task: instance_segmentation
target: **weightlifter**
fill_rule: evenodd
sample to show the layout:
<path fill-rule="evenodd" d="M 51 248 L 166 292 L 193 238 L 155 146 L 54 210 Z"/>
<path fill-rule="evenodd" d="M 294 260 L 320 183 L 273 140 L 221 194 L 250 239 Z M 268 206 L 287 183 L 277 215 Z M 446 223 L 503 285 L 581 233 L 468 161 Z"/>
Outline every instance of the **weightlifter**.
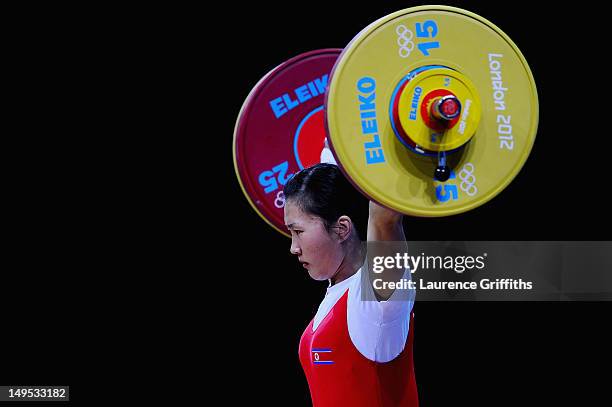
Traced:
<path fill-rule="evenodd" d="M 361 241 L 405 241 L 401 215 L 372 202 L 368 202 L 347 180 L 335 164 L 322 163 L 300 171 L 285 185 L 284 192 L 286 200 L 284 211 L 285 224 L 291 233 L 291 253 L 295 255 L 312 278 L 319 281 L 328 280 L 329 286 L 316 314 L 302 335 L 299 346 L 299 358 L 307 379 L 314 407 L 339 406 L 392 406 L 397 407 L 418 406 L 418 401 L 413 362 L 413 301 L 363 301 L 361 290 L 368 289 L 360 283 L 366 253 Z"/>

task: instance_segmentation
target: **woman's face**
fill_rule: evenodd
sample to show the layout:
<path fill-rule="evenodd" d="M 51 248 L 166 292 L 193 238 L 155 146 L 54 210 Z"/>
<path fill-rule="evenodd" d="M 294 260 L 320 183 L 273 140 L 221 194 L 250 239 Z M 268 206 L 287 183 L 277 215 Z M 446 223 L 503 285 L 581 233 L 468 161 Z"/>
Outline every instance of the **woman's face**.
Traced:
<path fill-rule="evenodd" d="M 326 230 L 322 219 L 314 215 L 306 213 L 297 205 L 291 200 L 287 200 L 284 209 L 284 218 L 286 226 L 290 230 L 292 242 L 291 243 L 290 252 L 298 257 L 298 259 L 307 270 L 312 279 L 321 281 L 333 277 L 342 262 L 344 256 L 341 246 L 341 238 L 334 232 L 334 228 L 330 233 Z"/>

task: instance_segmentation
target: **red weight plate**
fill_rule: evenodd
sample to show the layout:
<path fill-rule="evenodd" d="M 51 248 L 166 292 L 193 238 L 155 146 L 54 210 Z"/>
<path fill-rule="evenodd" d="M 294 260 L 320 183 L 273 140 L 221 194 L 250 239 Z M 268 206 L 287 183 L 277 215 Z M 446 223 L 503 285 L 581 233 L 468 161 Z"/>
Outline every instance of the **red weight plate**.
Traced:
<path fill-rule="evenodd" d="M 284 225 L 284 198 L 282 194 L 283 187 L 293 174 L 301 169 L 318 163 L 325 137 L 323 103 L 329 75 L 341 51 L 340 49 L 322 49 L 301 54 L 280 65 L 267 74 L 252 90 L 245 101 L 237 120 L 234 133 L 234 166 L 243 191 L 252 206 L 261 217 L 278 231 L 288 236 L 288 232 Z"/>

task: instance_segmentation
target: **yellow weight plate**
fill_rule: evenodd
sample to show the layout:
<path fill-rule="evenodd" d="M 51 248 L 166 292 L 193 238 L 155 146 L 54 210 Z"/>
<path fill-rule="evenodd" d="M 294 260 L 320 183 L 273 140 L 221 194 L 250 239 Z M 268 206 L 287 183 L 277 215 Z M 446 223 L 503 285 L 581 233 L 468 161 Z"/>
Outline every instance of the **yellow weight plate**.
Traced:
<path fill-rule="evenodd" d="M 384 17 L 368 26 L 349 43 L 336 63 L 330 79 L 326 102 L 326 120 L 330 145 L 341 167 L 357 188 L 372 199 L 397 211 L 416 216 L 447 216 L 470 210 L 490 200 L 505 188 L 519 172 L 528 157 L 536 136 L 538 121 L 538 99 L 534 79 L 527 63 L 517 46 L 495 25 L 474 13 L 448 6 L 422 6 L 399 11 Z M 421 69 L 425 66 L 450 68 L 469 81 L 480 100 L 480 120 L 470 141 L 447 155 L 447 163 L 453 171 L 449 180 L 441 184 L 432 178 L 438 164 L 437 157 L 422 155 L 408 149 L 395 135 L 393 122 L 391 101 L 400 83 L 409 73 Z M 419 140 L 433 150 L 437 146 L 419 135 Z"/>

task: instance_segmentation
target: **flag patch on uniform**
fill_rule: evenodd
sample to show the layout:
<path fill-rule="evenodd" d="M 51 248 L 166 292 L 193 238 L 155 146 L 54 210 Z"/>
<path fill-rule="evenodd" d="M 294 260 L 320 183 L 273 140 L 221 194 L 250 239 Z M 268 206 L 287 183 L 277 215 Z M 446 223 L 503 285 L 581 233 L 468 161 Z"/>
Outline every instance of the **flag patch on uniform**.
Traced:
<path fill-rule="evenodd" d="M 313 348 L 311 352 L 312 352 L 312 360 L 314 364 L 333 364 L 334 362 L 335 361 L 331 360 L 332 354 L 332 349 L 328 348 Z"/>

